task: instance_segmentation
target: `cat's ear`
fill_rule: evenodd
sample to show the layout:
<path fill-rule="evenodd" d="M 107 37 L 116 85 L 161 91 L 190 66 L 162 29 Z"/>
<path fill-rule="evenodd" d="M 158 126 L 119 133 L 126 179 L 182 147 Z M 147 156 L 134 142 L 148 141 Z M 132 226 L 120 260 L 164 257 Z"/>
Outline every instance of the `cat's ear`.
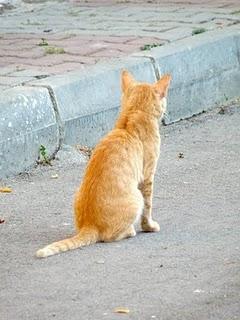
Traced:
<path fill-rule="evenodd" d="M 168 96 L 167 95 L 167 94 L 171 79 L 172 79 L 171 75 L 167 74 L 165 74 L 165 75 L 161 77 L 161 79 L 154 84 L 154 88 L 158 94 L 159 94 L 161 99 Z"/>
<path fill-rule="evenodd" d="M 122 71 L 121 80 L 121 84 L 122 92 L 124 93 L 128 89 L 130 85 L 132 85 L 135 81 L 133 77 L 128 71 L 124 70 Z"/>

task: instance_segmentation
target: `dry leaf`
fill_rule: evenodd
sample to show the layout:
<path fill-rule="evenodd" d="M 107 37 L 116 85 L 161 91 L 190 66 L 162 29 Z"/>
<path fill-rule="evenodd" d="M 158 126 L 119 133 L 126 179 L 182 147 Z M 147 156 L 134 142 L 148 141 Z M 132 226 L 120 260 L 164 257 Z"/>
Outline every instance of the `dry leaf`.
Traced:
<path fill-rule="evenodd" d="M 0 187 L 0 192 L 5 193 L 11 193 L 12 191 L 12 189 L 8 187 L 2 187 L 1 189 Z"/>
<path fill-rule="evenodd" d="M 93 151 L 93 148 L 88 147 L 86 146 L 76 145 L 76 148 L 80 151 L 84 153 L 89 157 L 87 158 L 90 158 Z"/>
<path fill-rule="evenodd" d="M 116 313 L 120 313 L 127 314 L 131 311 L 127 308 L 121 307 L 117 307 L 119 308 L 115 308 L 114 312 Z"/>
<path fill-rule="evenodd" d="M 221 106 L 219 111 L 217 112 L 220 114 L 225 114 L 226 112 L 226 108 L 225 110 L 224 106 Z"/>

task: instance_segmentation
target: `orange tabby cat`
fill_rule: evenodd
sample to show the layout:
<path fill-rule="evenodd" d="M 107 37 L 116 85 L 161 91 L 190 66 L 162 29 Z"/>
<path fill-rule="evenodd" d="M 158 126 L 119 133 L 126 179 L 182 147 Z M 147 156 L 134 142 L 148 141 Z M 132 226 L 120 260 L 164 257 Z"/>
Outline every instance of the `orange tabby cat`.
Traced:
<path fill-rule="evenodd" d="M 122 105 L 121 112 L 114 128 L 96 147 L 88 164 L 83 181 L 75 198 L 75 222 L 77 234 L 71 238 L 53 243 L 37 251 L 37 257 L 45 257 L 76 248 L 102 241 L 107 242 L 115 241 L 136 235 L 134 224 L 140 217 L 143 231 L 156 232 L 160 230 L 159 224 L 152 219 L 152 200 L 154 175 L 160 150 L 159 120 L 165 112 L 167 92 L 171 77 L 167 74 L 154 84 L 137 83 L 127 71 L 122 72 Z"/>

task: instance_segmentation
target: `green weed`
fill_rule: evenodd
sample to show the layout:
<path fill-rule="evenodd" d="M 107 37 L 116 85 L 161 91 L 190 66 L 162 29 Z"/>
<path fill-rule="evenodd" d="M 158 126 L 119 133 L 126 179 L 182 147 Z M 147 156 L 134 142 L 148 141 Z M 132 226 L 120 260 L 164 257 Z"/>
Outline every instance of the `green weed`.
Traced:
<path fill-rule="evenodd" d="M 40 46 L 48 46 L 48 42 L 45 40 L 47 39 L 41 38 L 41 42 L 37 45 Z"/>
<path fill-rule="evenodd" d="M 51 165 L 51 161 L 50 161 L 46 147 L 44 145 L 40 145 L 39 152 L 39 161 L 37 161 L 41 164 L 46 165 Z"/>
<path fill-rule="evenodd" d="M 56 47 L 46 47 L 45 50 L 45 54 L 64 54 L 65 52 L 66 51 L 62 48 Z"/>
<path fill-rule="evenodd" d="M 143 46 L 139 48 L 143 51 L 146 51 L 156 47 L 159 47 L 163 45 L 164 44 L 158 44 L 155 43 L 151 44 L 146 44 Z"/>
<path fill-rule="evenodd" d="M 240 10 L 235 10 L 237 11 L 234 11 L 230 14 L 239 15 L 240 15 Z"/>
<path fill-rule="evenodd" d="M 197 28 L 192 31 L 192 35 L 195 35 L 203 33 L 207 31 L 207 29 L 203 28 Z"/>
<path fill-rule="evenodd" d="M 229 98 L 224 92 L 224 96 L 226 103 L 229 99 Z"/>

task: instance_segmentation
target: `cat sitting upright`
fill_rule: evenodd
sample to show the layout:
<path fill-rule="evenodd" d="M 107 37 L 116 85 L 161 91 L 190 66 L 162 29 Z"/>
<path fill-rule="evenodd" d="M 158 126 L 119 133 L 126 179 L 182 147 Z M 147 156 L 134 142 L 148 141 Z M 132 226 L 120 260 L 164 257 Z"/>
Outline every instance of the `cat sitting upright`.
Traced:
<path fill-rule="evenodd" d="M 164 75 L 160 80 L 153 84 L 142 83 L 136 82 L 130 73 L 122 71 L 122 102 L 120 114 L 113 130 L 108 133 L 99 143 L 96 147 L 87 166 L 84 178 L 79 190 L 76 194 L 74 207 L 75 211 L 75 222 L 77 234 L 71 238 L 55 242 L 37 251 L 37 257 L 45 257 L 69 250 L 99 242 L 107 242 L 116 241 L 136 235 L 134 224 L 140 217 L 142 230 L 148 232 L 158 232 L 160 228 L 158 223 L 152 219 L 152 200 L 154 175 L 160 151 L 160 144 L 159 123 L 165 111 L 167 93 L 171 78 L 171 75 Z"/>

